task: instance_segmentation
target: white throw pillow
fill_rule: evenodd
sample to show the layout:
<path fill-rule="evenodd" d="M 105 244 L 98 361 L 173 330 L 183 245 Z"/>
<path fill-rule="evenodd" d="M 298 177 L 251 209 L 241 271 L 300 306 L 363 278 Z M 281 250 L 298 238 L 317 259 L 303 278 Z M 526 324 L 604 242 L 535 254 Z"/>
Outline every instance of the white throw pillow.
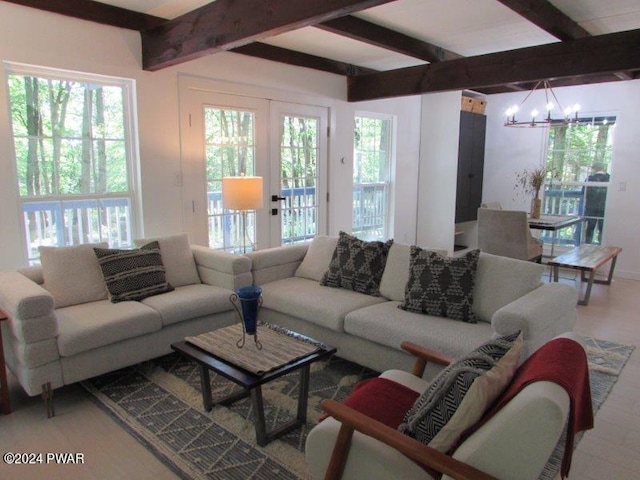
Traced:
<path fill-rule="evenodd" d="M 135 245 L 139 247 L 154 241 L 158 241 L 163 262 L 166 272 L 166 281 L 175 288 L 182 286 L 201 283 L 193 255 L 191 250 L 189 238 L 187 234 L 177 234 L 167 236 L 154 238 L 138 239 L 134 241 Z"/>
<path fill-rule="evenodd" d="M 44 282 L 42 286 L 54 296 L 56 308 L 102 300 L 107 299 L 107 288 L 93 247 L 107 248 L 107 243 L 97 243 L 63 247 L 56 247 L 40 246 L 39 250 Z"/>
<path fill-rule="evenodd" d="M 541 278 L 544 271 L 544 265 L 485 253 L 481 253 L 478 262 L 473 296 L 474 300 L 472 309 L 478 319 L 487 322 L 491 322 L 493 316 L 496 311 L 537 288 L 542 284 Z"/>
<path fill-rule="evenodd" d="M 322 235 L 316 235 L 313 239 L 302 262 L 295 273 L 295 277 L 306 278 L 320 282 L 324 274 L 328 268 L 337 245 L 338 237 Z"/>
<path fill-rule="evenodd" d="M 394 242 L 389 251 L 385 268 L 380 284 L 380 294 L 387 299 L 401 302 L 405 302 L 405 287 L 409 278 L 410 260 L 410 246 L 396 243 Z"/>

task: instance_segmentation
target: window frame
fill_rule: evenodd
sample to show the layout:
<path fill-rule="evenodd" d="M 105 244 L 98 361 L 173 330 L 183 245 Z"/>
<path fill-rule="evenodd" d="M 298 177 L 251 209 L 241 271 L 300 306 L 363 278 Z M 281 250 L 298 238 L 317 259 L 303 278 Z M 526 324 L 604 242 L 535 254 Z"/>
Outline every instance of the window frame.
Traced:
<path fill-rule="evenodd" d="M 7 88 L 8 127 L 11 163 L 15 199 L 17 204 L 17 214 L 19 218 L 21 246 L 25 260 L 30 264 L 38 263 L 40 258 L 31 256 L 25 221 L 26 205 L 36 203 L 56 203 L 61 209 L 65 201 L 78 202 L 95 200 L 99 205 L 101 201 L 108 201 L 118 198 L 127 198 L 129 203 L 129 223 L 131 244 L 124 244 L 120 246 L 132 246 L 133 239 L 141 235 L 142 206 L 140 200 L 140 161 L 137 122 L 136 97 L 136 81 L 132 79 L 13 62 L 3 61 L 4 82 Z M 127 179 L 127 191 L 108 193 L 35 195 L 21 195 L 16 152 L 16 146 L 11 109 L 11 96 L 9 90 L 9 79 L 11 75 L 32 77 L 43 79 L 88 83 L 105 86 L 118 87 L 122 89 L 122 101 L 124 142 Z M 73 245 L 77 243 L 67 243 L 67 237 L 58 238 L 57 246 Z"/>

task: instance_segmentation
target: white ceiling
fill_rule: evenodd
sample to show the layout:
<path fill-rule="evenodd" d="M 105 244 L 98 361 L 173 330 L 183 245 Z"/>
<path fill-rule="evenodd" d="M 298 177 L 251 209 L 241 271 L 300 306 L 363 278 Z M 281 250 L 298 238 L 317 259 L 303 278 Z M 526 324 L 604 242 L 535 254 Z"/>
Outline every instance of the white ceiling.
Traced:
<path fill-rule="evenodd" d="M 545 44 L 559 40 L 526 20 L 496 0 L 397 0 L 381 6 L 358 12 L 355 16 L 431 43 L 464 56 L 471 56 Z M 312 27 L 302 29 L 263 39 L 264 43 L 379 70 L 388 70 L 421 64 L 422 61 Z M 551 3 L 593 35 L 598 35 L 640 28 L 640 0 L 550 0 Z M 210 2 L 206 0 L 99 0 L 105 3 L 165 18 L 174 18 Z"/>

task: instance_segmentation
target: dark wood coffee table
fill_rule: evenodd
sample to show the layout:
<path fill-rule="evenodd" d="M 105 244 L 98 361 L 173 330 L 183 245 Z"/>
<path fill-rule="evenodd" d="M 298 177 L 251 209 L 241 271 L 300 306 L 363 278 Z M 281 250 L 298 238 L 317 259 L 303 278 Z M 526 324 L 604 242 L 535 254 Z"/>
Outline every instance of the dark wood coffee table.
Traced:
<path fill-rule="evenodd" d="M 305 424 L 307 415 L 307 405 L 309 386 L 310 365 L 315 362 L 327 359 L 337 351 L 335 347 L 323 345 L 316 351 L 293 362 L 261 375 L 255 375 L 186 341 L 181 341 L 171 345 L 172 349 L 185 355 L 199 364 L 204 409 L 210 412 L 214 405 L 227 406 L 240 399 L 251 396 L 252 404 L 255 415 L 255 425 L 257 445 L 263 446 Z M 300 369 L 300 383 L 296 418 L 268 432 L 266 428 L 263 400 L 261 386 L 280 377 Z M 242 391 L 214 401 L 212 398 L 209 369 L 242 387 Z M 300 335 L 294 335 L 317 344 L 321 343 Z"/>

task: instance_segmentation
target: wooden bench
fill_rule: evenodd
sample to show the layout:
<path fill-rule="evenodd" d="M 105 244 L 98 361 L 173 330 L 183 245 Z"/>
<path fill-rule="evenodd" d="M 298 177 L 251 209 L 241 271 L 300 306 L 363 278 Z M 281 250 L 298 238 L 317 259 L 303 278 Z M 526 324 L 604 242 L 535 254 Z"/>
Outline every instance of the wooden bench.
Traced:
<path fill-rule="evenodd" d="M 584 244 L 552 259 L 548 264 L 553 267 L 554 281 L 558 282 L 559 267 L 576 269 L 581 271 L 581 279 L 583 282 L 588 281 L 584 299 L 578 301 L 578 305 L 587 305 L 590 297 L 592 285 L 595 283 L 609 285 L 611 284 L 612 279 L 617 257 L 622 250 L 620 247 L 613 247 L 588 244 Z M 595 271 L 610 260 L 611 262 L 609 273 L 606 280 L 595 279 Z M 590 272 L 589 278 L 584 277 L 586 271 Z"/>

